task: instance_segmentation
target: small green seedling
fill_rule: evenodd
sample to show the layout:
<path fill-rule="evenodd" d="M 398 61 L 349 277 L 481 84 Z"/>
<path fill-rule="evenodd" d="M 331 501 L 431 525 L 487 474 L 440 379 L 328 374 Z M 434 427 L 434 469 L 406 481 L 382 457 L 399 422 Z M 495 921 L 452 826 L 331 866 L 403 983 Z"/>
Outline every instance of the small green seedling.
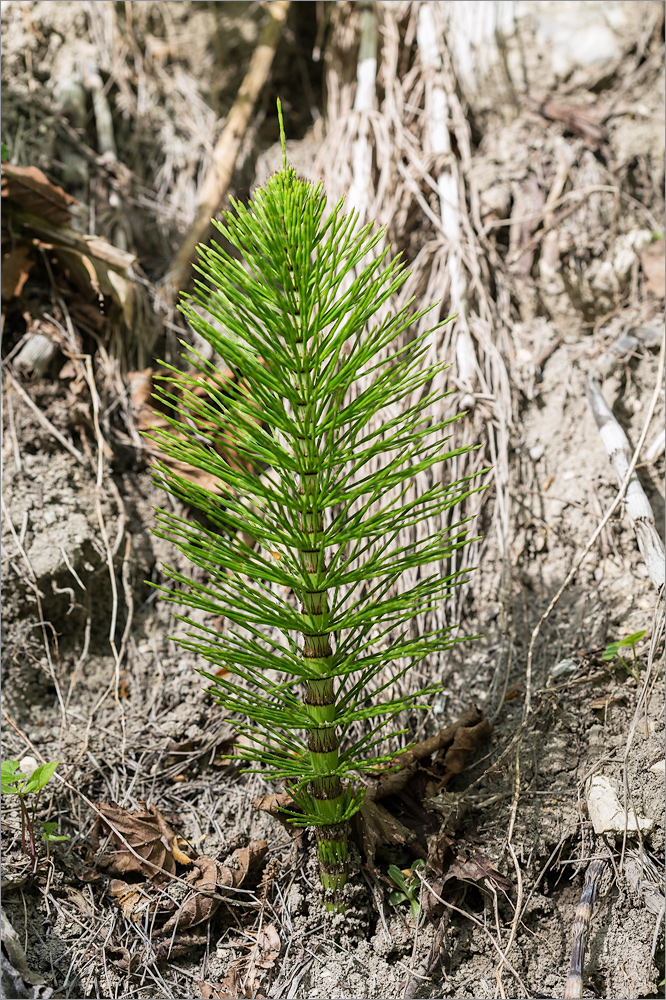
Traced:
<path fill-rule="evenodd" d="M 35 758 L 27 757 L 21 761 L 11 760 L 1 762 L 0 768 L 1 774 L 0 794 L 5 795 L 18 795 L 21 813 L 21 826 L 22 850 L 36 863 L 37 855 L 35 840 L 35 826 L 36 812 L 42 790 L 47 784 L 57 768 L 59 761 L 49 762 L 36 766 Z M 42 822 L 42 838 L 45 842 L 48 856 L 51 843 L 70 839 L 65 835 L 56 833 L 57 827 L 56 822 Z"/>
<path fill-rule="evenodd" d="M 0 142 L 0 158 L 3 163 L 8 160 L 10 152 L 11 152 L 10 148 L 6 146 L 5 142 Z"/>
<path fill-rule="evenodd" d="M 608 644 L 602 656 L 603 661 L 612 661 L 616 656 L 625 668 L 638 682 L 640 678 L 640 670 L 636 655 L 636 644 L 644 638 L 647 634 L 646 629 L 632 634 L 619 641 Z M 619 650 L 627 647 L 631 647 L 633 656 L 633 664 L 629 664 L 621 655 Z"/>
<path fill-rule="evenodd" d="M 425 861 L 418 859 L 410 866 L 408 879 L 396 865 L 391 865 L 388 870 L 388 874 L 391 880 L 400 888 L 391 892 L 388 898 L 390 904 L 396 906 L 404 902 L 409 902 L 412 918 L 417 921 L 420 911 L 419 899 L 421 882 L 417 872 L 425 866 Z"/>

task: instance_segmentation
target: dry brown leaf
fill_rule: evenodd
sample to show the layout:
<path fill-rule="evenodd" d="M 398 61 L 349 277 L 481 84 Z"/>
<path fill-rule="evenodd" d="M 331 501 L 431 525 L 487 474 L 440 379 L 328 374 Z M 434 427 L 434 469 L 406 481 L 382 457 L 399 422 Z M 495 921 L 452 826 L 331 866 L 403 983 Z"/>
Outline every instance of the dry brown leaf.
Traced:
<path fill-rule="evenodd" d="M 241 886 L 248 872 L 260 866 L 267 852 L 268 846 L 266 840 L 251 841 L 247 847 L 238 849 L 233 852 L 230 866 L 220 866 L 222 871 L 220 885 L 227 888 L 237 888 Z"/>
<path fill-rule="evenodd" d="M 247 847 L 235 850 L 229 865 L 223 865 L 205 856 L 199 857 L 193 861 L 194 869 L 186 875 L 184 881 L 191 885 L 193 892 L 185 900 L 177 912 L 170 917 L 158 932 L 161 936 L 170 935 L 177 929 L 181 931 L 195 926 L 209 919 L 219 907 L 225 893 L 241 886 L 250 870 L 260 865 L 267 851 L 267 841 L 252 841 Z"/>
<path fill-rule="evenodd" d="M 28 278 L 30 269 L 34 266 L 34 262 L 31 258 L 29 248 L 25 246 L 18 246 L 8 253 L 3 255 L 1 277 L 1 295 L 2 301 L 6 302 L 20 295 Z"/>
<path fill-rule="evenodd" d="M 443 750 L 450 747 L 456 743 L 465 742 L 464 732 L 475 728 L 480 725 L 485 726 L 483 732 L 490 733 L 493 729 L 489 723 L 484 723 L 482 712 L 474 706 L 466 712 L 450 726 L 446 727 L 434 736 L 414 745 L 397 757 L 387 766 L 379 768 L 372 776 L 374 780 L 367 790 L 366 797 L 378 800 L 400 792 L 419 771 L 423 764 L 431 774 L 431 760 L 434 754 L 441 754 Z M 451 772 L 444 775 L 444 784 L 451 776 Z"/>
<path fill-rule="evenodd" d="M 267 812 L 279 821 L 292 836 L 296 847 L 300 850 L 305 849 L 305 830 L 289 822 L 289 818 L 286 811 L 298 812 L 296 804 L 288 792 L 272 793 L 253 799 L 254 808 Z"/>
<path fill-rule="evenodd" d="M 1 169 L 1 196 L 13 202 L 26 212 L 43 218 L 57 225 L 66 225 L 70 220 L 71 215 L 70 208 L 77 201 L 59 187 L 51 183 L 43 172 L 37 166 L 23 167 L 4 163 Z"/>
<path fill-rule="evenodd" d="M 503 875 L 477 850 L 472 858 L 456 855 L 454 842 L 442 826 L 438 834 L 430 839 L 427 863 L 427 871 L 432 874 L 428 880 L 434 892 L 424 892 L 422 902 L 424 913 L 428 920 L 442 914 L 444 908 L 436 896 L 442 897 L 446 892 L 456 894 L 456 884 L 463 882 L 472 882 L 483 888 L 495 888 L 507 893 L 511 891 L 512 885 L 510 879 Z"/>
<path fill-rule="evenodd" d="M 200 989 L 202 1000 L 236 1000 L 237 993 L 232 991 L 231 976 L 227 976 L 224 983 L 207 983 L 200 980 L 196 982 Z"/>
<path fill-rule="evenodd" d="M 511 880 L 497 871 L 488 860 L 477 850 L 473 858 L 467 858 L 457 857 L 450 865 L 444 877 L 443 882 L 456 878 L 462 881 L 471 882 L 481 885 L 488 882 L 494 887 L 508 893 L 513 888 Z"/>
<path fill-rule="evenodd" d="M 222 901 L 221 896 L 216 894 L 220 884 L 220 866 L 211 858 L 201 856 L 194 861 L 195 868 L 185 876 L 185 881 L 191 884 L 193 892 L 188 896 L 179 908 L 156 933 L 162 936 L 170 935 L 177 930 L 183 931 L 208 920 L 215 912 Z"/>
<path fill-rule="evenodd" d="M 258 958 L 254 958 L 252 964 L 257 967 L 266 970 L 273 968 L 276 961 L 280 954 L 282 945 L 279 934 L 274 924 L 270 924 L 263 927 L 257 936 L 256 944 L 260 954 Z"/>
<path fill-rule="evenodd" d="M 483 719 L 475 725 L 468 727 L 457 727 L 453 742 L 445 754 L 443 763 L 445 770 L 445 774 L 441 782 L 442 787 L 454 776 L 462 772 L 468 754 L 482 742 L 488 739 L 492 732 L 493 726 L 488 720 Z"/>
<path fill-rule="evenodd" d="M 597 711 L 605 711 L 614 705 L 626 701 L 627 697 L 626 693 L 622 691 L 619 691 L 601 696 L 593 700 L 590 704 L 590 709 Z"/>
<path fill-rule="evenodd" d="M 142 923 L 145 919 L 146 911 L 153 911 L 156 907 L 156 900 L 150 898 L 143 886 L 136 884 L 129 884 L 119 879 L 112 879 L 109 885 L 109 892 L 111 896 L 119 905 L 125 917 L 138 923 Z"/>
<path fill-rule="evenodd" d="M 175 873 L 176 862 L 170 847 L 176 835 L 157 808 L 153 806 L 143 806 L 139 812 L 132 812 L 112 804 L 98 803 L 99 815 L 93 830 L 92 843 L 95 851 L 99 850 L 102 839 L 108 834 L 109 840 L 103 852 L 97 859 L 97 864 L 111 873 L 122 877 L 130 873 L 139 873 L 151 879 L 159 877 L 162 869 L 169 874 Z M 132 853 L 113 830 L 112 825 L 136 853 Z"/>
<path fill-rule="evenodd" d="M 416 852 L 417 835 L 402 824 L 382 805 L 370 799 L 365 799 L 360 811 L 352 819 L 353 828 L 359 845 L 364 852 L 366 865 L 369 870 L 375 871 L 375 856 L 377 848 L 386 846 L 391 847 L 411 845 L 412 849 Z"/>
<path fill-rule="evenodd" d="M 665 298 L 665 244 L 663 239 L 652 242 L 640 253 L 641 265 L 646 278 L 646 288 L 648 292 L 661 299 Z"/>
<path fill-rule="evenodd" d="M 280 793 L 270 793 L 254 799 L 253 804 L 255 809 L 268 812 L 272 816 L 286 822 L 285 810 L 293 811 L 297 811 L 296 804 L 291 796 L 285 792 Z"/>

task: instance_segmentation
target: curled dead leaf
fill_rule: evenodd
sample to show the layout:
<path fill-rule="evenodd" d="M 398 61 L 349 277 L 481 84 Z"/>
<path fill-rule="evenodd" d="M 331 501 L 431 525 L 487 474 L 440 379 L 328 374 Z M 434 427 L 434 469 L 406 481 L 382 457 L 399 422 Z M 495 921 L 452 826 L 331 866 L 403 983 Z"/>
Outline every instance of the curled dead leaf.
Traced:
<path fill-rule="evenodd" d="M 280 821 L 283 826 L 291 835 L 295 844 L 299 850 L 305 849 L 305 830 L 289 822 L 288 812 L 297 812 L 298 810 L 295 802 L 287 792 L 272 793 L 253 799 L 254 808 L 267 813 Z"/>
<path fill-rule="evenodd" d="M 231 889 L 240 887 L 244 881 L 248 872 L 259 867 L 263 861 L 268 849 L 267 841 L 263 840 L 253 841 L 246 847 L 235 850 L 231 857 L 230 864 L 221 866 L 222 872 L 220 883 L 223 888 Z"/>
<path fill-rule="evenodd" d="M 177 910 L 156 933 L 162 936 L 171 935 L 177 930 L 182 931 L 198 925 L 210 919 L 219 907 L 225 895 L 229 895 L 230 891 L 242 885 L 249 871 L 260 865 L 267 851 L 267 841 L 252 841 L 247 847 L 235 850 L 228 864 L 222 864 L 206 856 L 200 856 L 193 861 L 193 870 L 187 874 L 183 880 L 191 886 L 191 891 Z"/>
<path fill-rule="evenodd" d="M 3 163 L 1 170 L 1 195 L 32 215 L 39 216 L 57 225 L 66 225 L 70 220 L 70 209 L 77 201 L 61 188 L 50 182 L 44 173 L 38 168 L 33 166 L 25 167 Z"/>
<path fill-rule="evenodd" d="M 456 729 L 453 741 L 446 753 L 443 761 L 445 773 L 441 783 L 443 787 L 453 776 L 462 772 L 468 755 L 481 743 L 488 739 L 492 732 L 494 726 L 486 719 L 482 719 L 475 725 L 465 727 L 461 726 Z"/>
<path fill-rule="evenodd" d="M 460 883 L 474 883 L 481 889 L 492 890 L 496 889 L 508 894 L 513 888 L 511 880 L 502 874 L 477 850 L 471 858 L 456 853 L 455 845 L 442 826 L 439 833 L 430 840 L 427 862 L 428 882 L 432 888 L 432 892 L 426 888 L 423 893 L 422 906 L 426 918 L 430 919 L 441 915 L 444 909 L 443 905 L 437 897 L 457 896 L 463 888 Z"/>
<path fill-rule="evenodd" d="M 176 834 L 156 807 L 143 805 L 139 812 L 132 812 L 114 804 L 98 803 L 99 814 L 92 835 L 93 849 L 97 852 L 104 842 L 104 848 L 97 858 L 97 864 L 112 874 L 122 877 L 131 873 L 139 873 L 154 880 L 176 872 L 176 861 L 172 849 Z"/>
<path fill-rule="evenodd" d="M 137 923 L 143 923 L 147 911 L 152 912 L 156 909 L 156 898 L 148 893 L 141 885 L 131 884 L 119 879 L 112 879 L 109 885 L 109 893 L 120 907 L 125 917 Z"/>
<path fill-rule="evenodd" d="M 416 854 L 420 854 L 416 846 L 417 836 L 392 815 L 383 805 L 366 798 L 360 810 L 352 819 L 352 826 L 357 842 L 362 849 L 365 856 L 365 864 L 370 871 L 375 871 L 375 856 L 378 848 L 387 847 L 403 847 L 409 845 Z"/>
<path fill-rule="evenodd" d="M 224 982 L 207 983 L 201 980 L 197 981 L 201 994 L 202 1000 L 236 1000 L 238 994 L 235 988 L 235 978 L 230 975 L 226 977 Z"/>
<path fill-rule="evenodd" d="M 177 930 L 185 930 L 208 920 L 218 908 L 223 899 L 216 893 L 220 886 L 220 866 L 211 858 L 201 856 L 194 861 L 195 868 L 185 876 L 184 881 L 191 885 L 192 891 L 177 910 L 156 933 L 162 936 L 171 935 Z"/>
<path fill-rule="evenodd" d="M 472 858 L 457 857 L 450 865 L 443 879 L 444 883 L 451 879 L 457 879 L 461 881 L 472 882 L 480 886 L 490 886 L 506 893 L 510 892 L 513 887 L 511 880 L 502 874 L 477 850 Z"/>

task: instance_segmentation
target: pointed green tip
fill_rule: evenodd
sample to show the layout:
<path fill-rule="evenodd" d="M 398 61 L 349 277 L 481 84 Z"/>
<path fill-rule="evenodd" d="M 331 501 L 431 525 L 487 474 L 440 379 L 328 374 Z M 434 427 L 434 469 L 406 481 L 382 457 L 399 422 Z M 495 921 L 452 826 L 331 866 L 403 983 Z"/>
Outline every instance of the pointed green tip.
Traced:
<path fill-rule="evenodd" d="M 287 164 L 286 149 L 286 141 L 281 102 L 279 98 L 277 100 L 277 108 L 280 130 L 280 139 L 282 150 L 282 168 L 286 169 Z"/>

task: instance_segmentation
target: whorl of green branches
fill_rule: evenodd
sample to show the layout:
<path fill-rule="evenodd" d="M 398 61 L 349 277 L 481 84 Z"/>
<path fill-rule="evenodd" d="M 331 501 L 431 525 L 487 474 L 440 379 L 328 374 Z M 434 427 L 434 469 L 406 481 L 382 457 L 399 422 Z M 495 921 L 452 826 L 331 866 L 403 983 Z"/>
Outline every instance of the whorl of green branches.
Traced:
<path fill-rule="evenodd" d="M 345 822 L 361 807 L 363 792 L 353 785 L 359 772 L 391 759 L 375 750 L 391 718 L 431 694 L 435 687 L 391 697 L 389 687 L 411 667 L 457 642 L 448 629 L 415 636 L 412 620 L 442 603 L 461 577 L 441 574 L 441 567 L 467 540 L 463 521 L 406 546 L 399 541 L 401 531 L 427 519 L 432 523 L 476 488 L 469 480 L 446 482 L 446 462 L 467 449 L 446 449 L 447 421 L 430 417 L 443 395 L 444 363 L 423 367 L 432 330 L 416 335 L 417 322 L 427 311 L 386 308 L 408 276 L 403 263 L 384 252 L 371 256 L 383 233 L 343 213 L 341 201 L 328 213 L 322 186 L 301 179 L 286 161 L 283 136 L 283 167 L 244 205 L 237 200 L 216 226 L 222 240 L 200 248 L 199 282 L 182 307 L 189 322 L 237 375 L 233 381 L 191 348 L 185 348 L 190 374 L 171 369 L 156 397 L 169 412 L 172 431 L 153 432 L 163 454 L 216 477 L 222 496 L 175 473 L 167 463 L 157 463 L 157 480 L 174 495 L 206 515 L 207 526 L 166 510 L 158 510 L 159 531 L 204 572 L 202 582 L 167 567 L 165 572 L 186 591 L 166 596 L 225 620 L 222 632 L 182 618 L 192 629 L 180 644 L 200 655 L 220 673 L 204 673 L 246 737 L 241 756 L 270 780 L 284 782 L 299 810 L 293 821 L 318 827 L 335 845 Z M 418 476 L 432 468 L 433 485 L 417 495 Z M 406 570 L 419 570 L 402 592 L 397 585 Z M 230 463 L 222 452 L 229 441 L 238 459 Z M 345 878 L 325 880 L 325 888 L 339 889 Z"/>

